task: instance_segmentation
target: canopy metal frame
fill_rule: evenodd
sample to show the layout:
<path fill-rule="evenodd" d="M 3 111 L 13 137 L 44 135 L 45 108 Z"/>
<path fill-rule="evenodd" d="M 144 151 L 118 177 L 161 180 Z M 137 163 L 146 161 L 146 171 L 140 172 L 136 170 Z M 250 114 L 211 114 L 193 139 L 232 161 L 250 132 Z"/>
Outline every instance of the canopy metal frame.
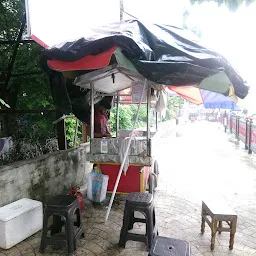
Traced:
<path fill-rule="evenodd" d="M 90 83 L 94 83 L 95 87 L 95 91 L 107 94 L 112 95 L 121 91 L 127 88 L 131 87 L 131 82 L 136 81 L 143 81 L 145 78 L 137 72 L 131 71 L 117 64 L 113 64 L 96 70 L 85 74 L 78 77 L 74 80 L 74 85 L 79 86 L 84 89 L 90 89 Z M 107 84 L 110 86 L 104 86 L 95 84 L 101 80 L 106 79 L 110 77 L 110 80 L 104 80 L 109 83 Z M 118 80 L 119 79 L 117 78 L 122 79 L 121 82 L 116 80 Z M 128 83 L 129 84 L 124 84 L 124 83 Z"/>
<path fill-rule="evenodd" d="M 94 96 L 96 91 L 102 92 L 101 88 L 95 88 L 95 83 L 100 80 L 109 77 L 113 77 L 113 75 L 120 73 L 129 78 L 131 82 L 137 80 L 145 81 L 141 92 L 140 99 L 136 115 L 135 121 L 133 127 L 126 150 L 124 158 L 121 164 L 111 198 L 106 214 L 105 221 L 107 221 L 110 213 L 113 202 L 120 179 L 129 150 L 132 139 L 134 136 L 134 132 L 138 119 L 140 109 L 145 89 L 147 92 L 147 150 L 147 154 L 150 158 L 151 154 L 151 147 L 150 136 L 151 136 L 149 120 L 151 99 L 151 86 L 149 81 L 137 73 L 126 70 L 118 65 L 114 64 L 85 74 L 76 78 L 74 84 L 83 88 L 90 89 L 91 105 L 90 129 L 91 133 L 90 135 L 92 140 L 94 137 Z M 131 87 L 131 83 L 126 85 L 120 85 L 120 88 L 117 87 L 113 93 L 113 88 L 109 88 L 111 90 L 105 93 L 111 94 L 115 94 L 117 98 L 116 129 L 116 136 L 118 135 L 119 125 L 119 107 L 120 91 L 125 89 Z M 113 78 L 113 85 L 115 82 Z M 157 117 L 156 119 L 156 125 L 157 123 Z"/>
<path fill-rule="evenodd" d="M 139 74 L 135 72 L 130 71 L 116 64 L 114 64 L 91 72 L 89 72 L 76 78 L 74 82 L 75 85 L 84 88 L 90 89 L 91 103 L 91 117 L 90 121 L 91 133 L 90 135 L 92 140 L 94 137 L 94 100 L 95 92 L 102 92 L 101 88 L 95 88 L 95 82 L 108 77 L 112 77 L 114 75 L 119 73 L 130 79 L 130 81 L 142 81 L 146 79 Z M 110 88 L 109 92 L 104 93 L 107 95 L 115 95 L 117 98 L 117 113 L 116 115 L 117 133 L 119 129 L 119 106 L 120 102 L 119 101 L 120 97 L 119 96 L 121 91 L 130 87 L 131 87 L 131 84 L 127 84 L 129 85 L 122 86 L 115 91 L 111 88 Z M 149 81 L 147 79 L 146 87 L 147 85 L 147 136 L 148 146 L 150 143 L 150 131 L 149 116 L 150 112 L 151 92 L 151 86 Z M 150 156 L 150 149 L 147 155 Z M 113 80 L 113 85 L 115 82 Z"/>

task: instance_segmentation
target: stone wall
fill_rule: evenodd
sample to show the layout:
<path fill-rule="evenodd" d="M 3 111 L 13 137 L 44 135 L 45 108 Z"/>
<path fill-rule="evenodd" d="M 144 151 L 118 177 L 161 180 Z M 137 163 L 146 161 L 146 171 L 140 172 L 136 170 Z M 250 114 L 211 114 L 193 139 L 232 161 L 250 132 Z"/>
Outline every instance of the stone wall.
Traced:
<path fill-rule="evenodd" d="M 92 170 L 92 166 L 87 160 L 86 156 L 89 151 L 89 144 L 87 143 L 76 148 L 45 155 L 34 159 L 18 162 L 0 167 L 0 206 L 2 206 L 25 197 L 45 202 L 51 196 L 65 192 L 73 185 L 86 186 L 88 173 Z"/>
<path fill-rule="evenodd" d="M 37 158 L 18 162 L 0 167 L 0 207 L 17 200 L 25 197 L 41 201 L 46 202 L 48 198 L 61 193 L 67 192 L 70 187 L 74 185 L 78 185 L 84 188 L 82 192 L 86 192 L 86 188 L 88 173 L 92 170 L 92 165 L 87 160 L 87 154 L 89 151 L 90 147 L 88 143 L 76 148 L 45 155 Z M 174 120 L 165 122 L 159 124 L 159 131 L 154 139 L 157 143 L 157 138 L 161 137 L 170 136 L 171 134 L 175 134 L 175 129 L 176 125 Z M 154 144 L 154 149 L 158 151 L 158 143 Z"/>

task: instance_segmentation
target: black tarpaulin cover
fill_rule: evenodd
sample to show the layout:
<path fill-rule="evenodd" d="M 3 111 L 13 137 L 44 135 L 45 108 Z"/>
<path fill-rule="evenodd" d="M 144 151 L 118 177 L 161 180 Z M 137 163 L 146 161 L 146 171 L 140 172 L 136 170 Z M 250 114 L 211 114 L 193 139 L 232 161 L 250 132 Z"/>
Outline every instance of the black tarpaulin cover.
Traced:
<path fill-rule="evenodd" d="M 72 62 L 89 55 L 97 55 L 110 49 L 111 47 L 116 46 L 120 48 L 124 56 L 130 60 L 139 73 L 148 79 L 159 84 L 172 85 L 176 86 L 190 84 L 198 84 L 205 78 L 211 75 L 224 71 L 234 87 L 236 95 L 240 98 L 244 98 L 248 93 L 248 87 L 243 79 L 223 56 L 202 46 L 193 34 L 186 30 L 167 25 L 148 24 L 146 25 L 137 20 L 129 20 L 118 23 L 112 23 L 94 30 L 94 34 L 89 35 L 72 42 L 66 42 L 52 47 L 45 50 L 46 58 L 53 60 L 57 60 L 67 62 Z"/>

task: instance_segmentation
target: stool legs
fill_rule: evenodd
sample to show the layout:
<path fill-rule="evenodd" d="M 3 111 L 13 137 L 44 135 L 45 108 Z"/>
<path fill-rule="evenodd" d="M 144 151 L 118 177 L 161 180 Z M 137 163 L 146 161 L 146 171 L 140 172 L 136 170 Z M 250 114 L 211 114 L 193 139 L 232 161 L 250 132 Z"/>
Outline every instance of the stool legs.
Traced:
<path fill-rule="evenodd" d="M 60 245 L 61 243 L 63 247 L 64 243 L 66 247 L 66 255 L 69 255 L 73 253 L 76 249 L 76 238 L 82 236 L 83 236 L 83 234 L 81 214 L 78 208 L 74 210 L 73 208 L 69 211 L 64 212 L 62 213 L 58 213 L 62 215 L 54 214 L 50 211 L 46 210 L 44 214 L 43 221 L 43 226 L 41 242 L 40 247 L 40 252 L 43 253 L 45 252 L 45 249 L 48 244 L 55 244 Z M 59 232 L 60 234 L 62 225 L 65 225 L 65 234 L 62 239 L 57 238 L 53 235 Z M 53 216 L 53 223 L 51 229 L 51 237 L 47 237 L 47 234 L 49 230 L 48 225 L 48 221 L 50 216 Z M 74 229 L 74 224 L 79 228 L 75 236 Z M 74 218 L 72 217 L 76 214 L 76 223 L 74 223 Z"/>
<path fill-rule="evenodd" d="M 64 225 L 64 223 L 61 219 L 61 216 L 57 215 L 53 215 L 53 224 L 51 228 L 51 234 L 52 236 L 57 233 L 60 233 L 63 225 Z"/>
<path fill-rule="evenodd" d="M 147 244 L 148 250 L 150 250 L 153 240 L 154 236 L 153 238 L 154 234 L 153 233 L 154 225 L 153 214 L 154 216 L 153 210 L 150 211 L 146 214 L 150 217 L 146 219 L 146 228 Z"/>
<path fill-rule="evenodd" d="M 76 217 L 76 222 L 74 224 L 75 226 L 80 227 L 81 223 L 81 215 L 79 209 L 76 209 L 75 213 Z"/>
<path fill-rule="evenodd" d="M 77 215 L 77 221 L 76 219 L 75 226 L 77 226 L 79 228 L 82 224 L 82 218 L 80 209 L 77 209 L 75 212 L 76 217 Z M 84 238 L 84 233 L 83 230 L 80 237 L 83 238 Z"/>
<path fill-rule="evenodd" d="M 132 230 L 133 229 L 134 221 L 134 210 L 130 215 L 129 219 L 128 230 Z"/>
<path fill-rule="evenodd" d="M 75 246 L 74 231 L 74 227 L 73 218 L 69 219 L 68 218 L 68 212 L 65 217 L 66 221 L 65 222 L 65 233 L 67 244 L 67 248 L 68 254 L 73 253 L 75 250 L 76 244 Z"/>
<path fill-rule="evenodd" d="M 221 234 L 222 225 L 222 221 L 219 221 L 219 225 L 218 226 L 219 232 L 217 233 Z"/>
<path fill-rule="evenodd" d="M 124 211 L 123 224 L 121 230 L 119 242 L 119 246 L 121 247 L 125 247 L 126 241 L 131 240 L 143 242 L 146 244 L 148 250 L 150 250 L 154 237 L 154 235 L 158 233 L 157 228 L 155 222 L 155 214 L 154 207 L 150 207 L 146 210 L 145 208 L 142 212 L 142 210 L 138 209 L 135 210 L 143 213 L 145 217 L 145 219 L 135 218 L 134 216 L 134 209 L 130 209 L 129 207 L 126 207 Z M 146 234 L 144 235 L 129 233 L 128 231 L 133 228 L 133 224 L 136 222 L 146 223 Z"/>
<path fill-rule="evenodd" d="M 119 242 L 119 246 L 121 247 L 125 247 L 126 242 L 126 238 L 130 224 L 131 219 L 130 216 L 132 214 L 133 214 L 135 213 L 131 213 L 130 210 L 126 208 L 124 212 L 123 223 L 121 230 Z"/>
<path fill-rule="evenodd" d="M 236 233 L 237 217 L 235 217 L 231 222 L 231 230 L 230 234 L 229 249 L 231 250 L 233 249 L 234 241 L 235 233 Z"/>
<path fill-rule="evenodd" d="M 217 229 L 217 221 L 215 217 L 212 218 L 211 229 L 211 233 L 212 231 L 211 236 L 211 250 L 214 250 L 215 244 L 215 240 Z"/>
<path fill-rule="evenodd" d="M 48 230 L 48 221 L 49 215 L 45 212 L 43 219 L 43 227 L 41 240 L 40 247 L 40 252 L 43 253 L 45 252 L 45 249 L 47 245 L 46 241 Z"/>
<path fill-rule="evenodd" d="M 205 217 L 204 219 L 205 214 L 203 210 L 202 209 L 201 217 L 202 215 L 201 224 L 201 233 L 203 234 L 205 231 Z"/>

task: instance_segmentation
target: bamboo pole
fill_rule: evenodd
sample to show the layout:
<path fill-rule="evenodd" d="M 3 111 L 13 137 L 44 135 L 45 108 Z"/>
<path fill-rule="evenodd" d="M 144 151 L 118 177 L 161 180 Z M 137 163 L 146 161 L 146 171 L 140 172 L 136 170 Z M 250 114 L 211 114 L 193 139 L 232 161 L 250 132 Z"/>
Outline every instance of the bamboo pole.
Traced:
<path fill-rule="evenodd" d="M 76 117 L 76 125 L 74 139 L 74 147 L 76 147 L 77 134 L 78 130 L 78 120 Z"/>
<path fill-rule="evenodd" d="M 136 118 L 134 122 L 132 132 L 130 137 L 128 143 L 125 153 L 124 158 L 121 164 L 117 178 L 115 184 L 112 194 L 111 198 L 107 211 L 105 218 L 105 222 L 107 221 L 110 213 L 111 209 L 115 196 L 118 185 L 120 180 L 124 165 L 126 161 L 126 159 L 128 155 L 129 150 L 132 139 L 134 135 L 134 132 L 138 118 L 141 106 L 141 104 L 145 89 L 147 83 L 147 79 L 145 79 L 143 88 L 141 93 L 140 100 L 136 115 Z"/>

